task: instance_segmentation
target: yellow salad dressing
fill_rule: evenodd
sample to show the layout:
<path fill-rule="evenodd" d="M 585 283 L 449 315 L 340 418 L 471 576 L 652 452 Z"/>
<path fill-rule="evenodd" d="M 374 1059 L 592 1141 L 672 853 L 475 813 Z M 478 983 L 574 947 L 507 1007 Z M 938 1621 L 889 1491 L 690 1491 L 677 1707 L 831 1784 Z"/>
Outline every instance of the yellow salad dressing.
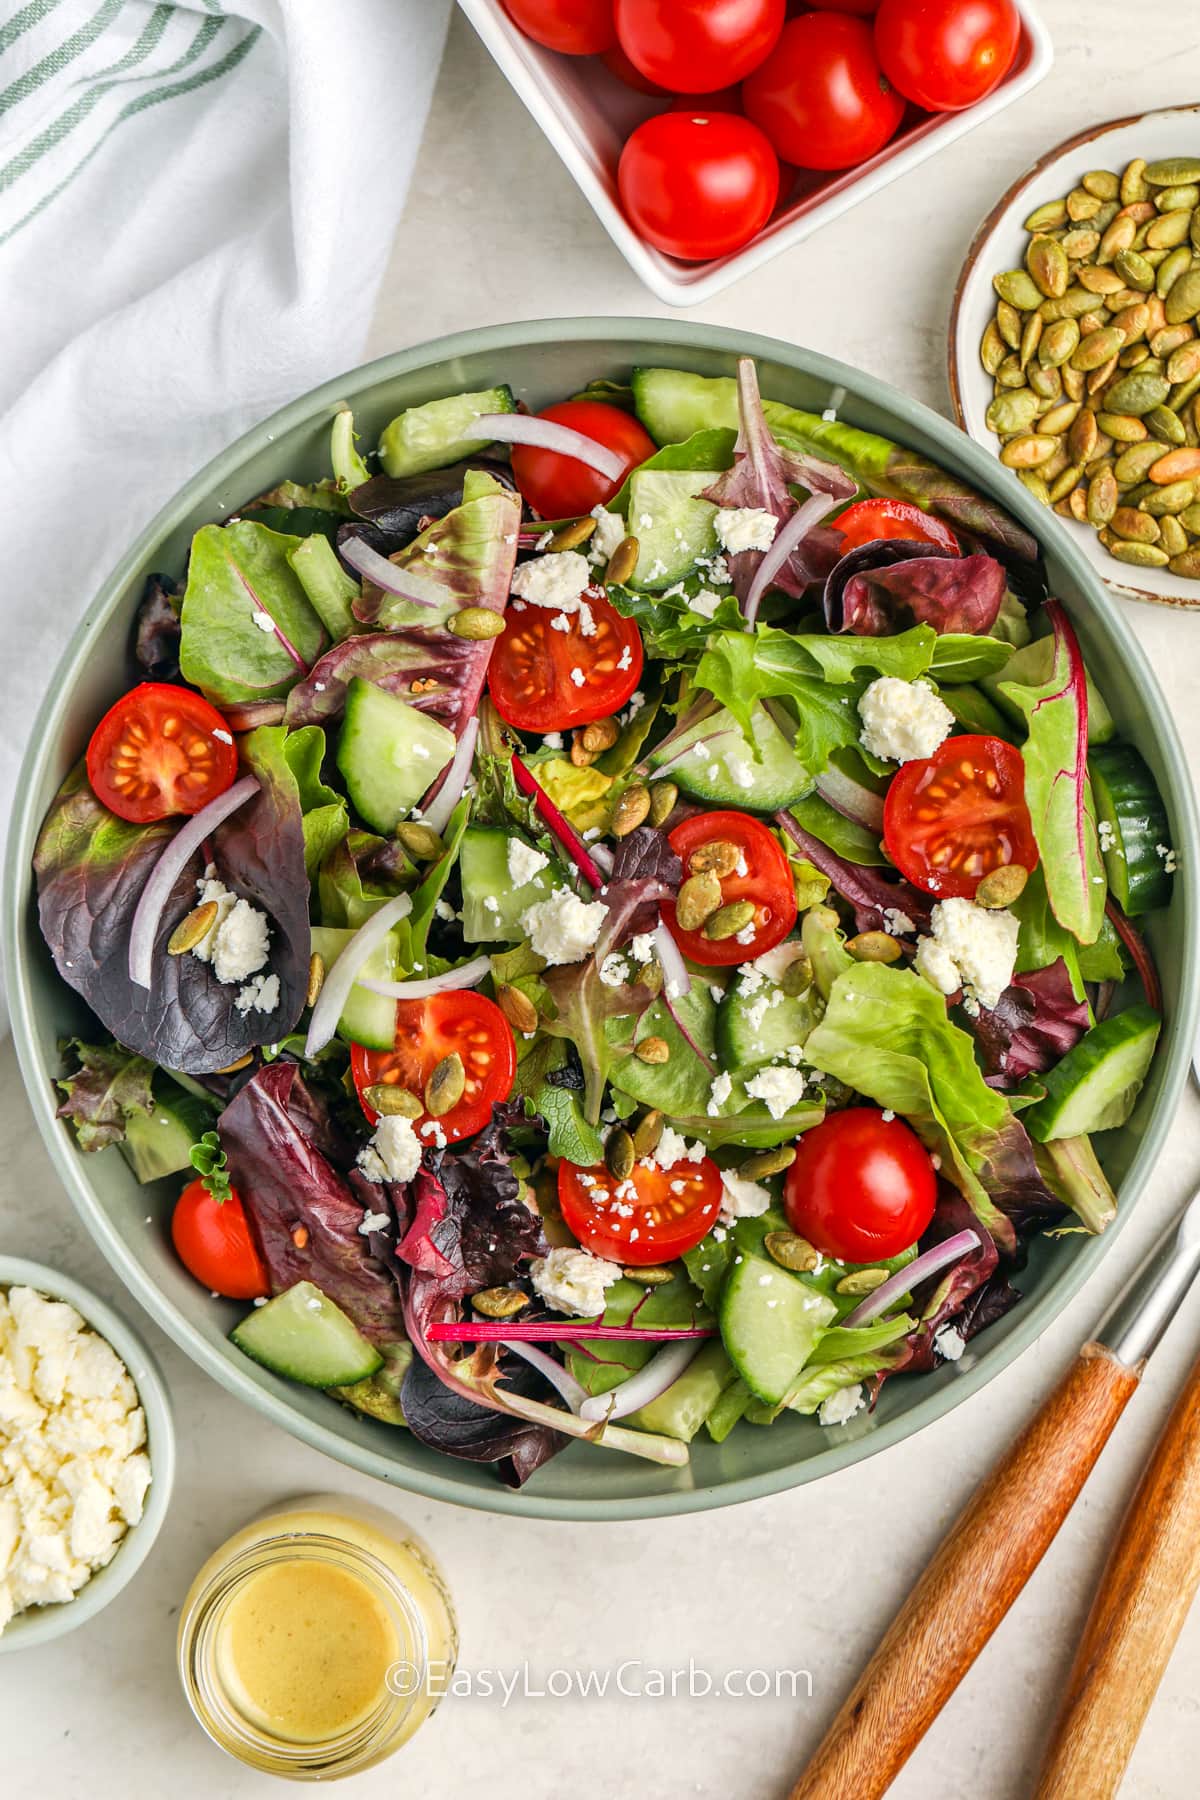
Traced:
<path fill-rule="evenodd" d="M 179 1636 L 180 1671 L 189 1702 L 210 1737 L 252 1767 L 298 1779 L 328 1779 L 372 1766 L 407 1741 L 431 1713 L 457 1655 L 457 1635 L 451 1603 L 440 1571 L 425 1545 L 385 1509 L 347 1497 L 312 1496 L 269 1510 L 230 1538 L 200 1570 L 185 1602 Z"/>

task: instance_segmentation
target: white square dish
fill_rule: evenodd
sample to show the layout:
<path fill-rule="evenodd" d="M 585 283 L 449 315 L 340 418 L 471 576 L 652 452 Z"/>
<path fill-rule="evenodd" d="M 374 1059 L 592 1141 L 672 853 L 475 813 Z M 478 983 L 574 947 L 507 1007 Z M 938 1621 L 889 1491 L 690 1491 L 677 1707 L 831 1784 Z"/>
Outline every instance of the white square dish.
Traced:
<path fill-rule="evenodd" d="M 636 125 L 660 109 L 662 103 L 638 94 L 617 80 L 597 57 L 570 57 L 549 51 L 523 35 L 499 0 L 458 0 L 475 30 L 574 178 L 615 244 L 648 288 L 668 304 L 682 307 L 700 304 L 783 250 L 803 241 L 830 220 L 944 148 L 1030 90 L 1048 73 L 1054 58 L 1049 34 L 1029 0 L 1017 0 L 1023 28 L 1016 58 L 1004 81 L 980 102 L 963 112 L 916 116 L 876 157 L 852 170 L 821 176 L 802 172 L 792 196 L 746 247 L 720 259 L 690 264 L 665 255 L 642 241 L 626 222 L 617 195 L 616 166 L 624 140 Z"/>

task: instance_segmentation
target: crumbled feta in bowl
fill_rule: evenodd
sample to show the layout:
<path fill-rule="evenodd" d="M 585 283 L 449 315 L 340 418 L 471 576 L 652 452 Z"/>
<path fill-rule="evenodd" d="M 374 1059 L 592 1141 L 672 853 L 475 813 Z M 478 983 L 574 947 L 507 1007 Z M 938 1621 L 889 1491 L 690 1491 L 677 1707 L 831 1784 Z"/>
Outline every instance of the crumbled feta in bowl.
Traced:
<path fill-rule="evenodd" d="M 0 1654 L 46 1643 L 92 1618 L 129 1583 L 152 1547 L 166 1514 L 174 1475 L 175 1439 L 165 1387 L 145 1345 L 120 1317 L 82 1285 L 40 1264 L 0 1255 Z"/>

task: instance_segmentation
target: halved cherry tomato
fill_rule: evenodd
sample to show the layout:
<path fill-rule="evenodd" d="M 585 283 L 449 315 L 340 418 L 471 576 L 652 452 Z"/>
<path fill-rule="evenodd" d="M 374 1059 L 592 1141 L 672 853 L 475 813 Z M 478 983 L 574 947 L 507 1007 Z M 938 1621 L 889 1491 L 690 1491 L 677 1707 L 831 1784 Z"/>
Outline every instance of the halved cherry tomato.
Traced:
<path fill-rule="evenodd" d="M 563 1160 L 558 1169 L 558 1199 L 564 1222 L 582 1245 L 596 1255 L 626 1266 L 648 1266 L 670 1261 L 702 1241 L 719 1216 L 722 1192 L 721 1170 L 707 1156 L 697 1163 L 682 1161 L 665 1170 L 650 1162 L 637 1162 L 626 1182 L 618 1184 L 602 1163 L 590 1170 Z"/>
<path fill-rule="evenodd" d="M 778 38 L 785 19 L 785 0 L 615 0 L 615 23 L 621 45 L 637 68 L 650 78 L 682 93 L 703 94 L 739 81 L 768 55 Z"/>
<path fill-rule="evenodd" d="M 1025 797 L 1025 766 L 1020 751 L 1000 739 L 982 734 L 949 737 L 930 758 L 905 762 L 891 782 L 884 804 L 884 846 L 901 873 L 924 891 L 938 896 L 972 897 L 981 879 L 991 871 L 1015 862 L 1031 872 L 1038 863 L 1038 850 Z"/>
<path fill-rule="evenodd" d="M 962 551 L 957 537 L 949 527 L 913 503 L 883 498 L 870 498 L 851 505 L 832 522 L 843 535 L 846 552 L 868 542 L 883 539 L 905 539 L 937 545 L 959 555 Z"/>
<path fill-rule="evenodd" d="M 732 842 L 739 850 L 745 873 L 734 872 L 720 878 L 723 905 L 746 899 L 755 903 L 754 936 L 744 943 L 739 936 L 715 940 L 705 936 L 703 930 L 686 930 L 678 924 L 673 901 L 662 904 L 662 916 L 685 957 L 704 966 L 727 966 L 753 959 L 783 941 L 798 918 L 795 890 L 787 855 L 765 825 L 746 814 L 732 810 L 695 814 L 681 822 L 669 833 L 669 842 L 684 863 L 684 879 L 688 877 L 690 857 L 702 846 L 716 841 Z"/>
<path fill-rule="evenodd" d="M 998 84 L 1012 65 L 1020 39 L 1021 19 L 1014 0 L 882 0 L 875 21 L 875 39 L 879 60 L 887 80 L 905 97 L 928 111 L 957 111 L 975 104 Z"/>
<path fill-rule="evenodd" d="M 622 472 L 613 480 L 570 456 L 527 445 L 514 445 L 511 456 L 513 472 L 520 493 L 533 510 L 545 519 L 560 519 L 585 514 L 615 496 L 631 471 L 655 453 L 657 447 L 636 418 L 619 408 L 601 401 L 573 400 L 549 406 L 535 416 L 570 428 L 602 444 L 622 459 Z"/>
<path fill-rule="evenodd" d="M 435 1121 L 448 1143 L 472 1136 L 490 1122 L 492 1105 L 509 1097 L 515 1073 L 516 1053 L 512 1030 L 499 1007 L 482 995 L 467 990 L 451 991 L 422 1000 L 397 1002 L 395 1047 L 390 1051 L 371 1051 L 353 1044 L 351 1054 L 352 1075 L 364 1113 L 373 1126 L 380 1116 L 367 1103 L 364 1090 L 376 1084 L 398 1085 L 421 1097 L 434 1068 L 446 1057 L 457 1052 L 464 1065 L 466 1084 L 462 1100 Z M 432 1146 L 440 1140 L 437 1131 L 423 1129 L 432 1117 L 424 1111 L 414 1124 L 421 1141 Z"/>
<path fill-rule="evenodd" d="M 878 154 L 899 126 L 905 103 L 884 78 L 876 52 L 871 27 L 864 18 L 817 10 L 789 21 L 771 55 L 747 77 L 743 89 L 746 114 L 766 133 L 780 157 L 804 169 L 837 170 L 852 167 Z"/>
<path fill-rule="evenodd" d="M 90 784 L 100 802 L 119 817 L 133 823 L 149 823 L 176 814 L 195 814 L 232 785 L 237 773 L 237 752 L 225 719 L 207 700 L 187 688 L 163 683 L 142 683 L 123 696 L 102 718 L 89 743 L 86 761 Z"/>
<path fill-rule="evenodd" d="M 223 1201 L 216 1201 L 200 1177 L 186 1185 L 176 1202 L 170 1227 L 175 1250 L 190 1273 L 206 1288 L 231 1299 L 244 1300 L 256 1299 L 270 1294 L 269 1278 L 254 1241 L 241 1199 L 233 1189 Z"/>
<path fill-rule="evenodd" d="M 629 136 L 618 163 L 618 185 L 624 213 L 640 236 L 664 253 L 689 261 L 701 261 L 733 252 L 753 238 L 771 216 L 779 191 L 779 163 L 766 134 L 740 114 L 697 106 L 684 111 L 669 110 L 645 121 Z"/>
<path fill-rule="evenodd" d="M 785 1207 L 791 1228 L 827 1256 L 858 1263 L 896 1256 L 919 1239 L 930 1223 L 936 1203 L 936 1176 L 931 1157 L 910 1127 L 873 1107 L 852 1107 L 832 1114 L 797 1140 L 795 1157 L 784 1182 Z"/>
<path fill-rule="evenodd" d="M 604 52 L 617 41 L 611 0 L 504 0 L 505 10 L 524 33 L 547 48 L 569 55 L 584 55 Z"/>
<path fill-rule="evenodd" d="M 559 730 L 610 717 L 630 699 L 641 677 L 645 657 L 637 624 L 621 616 L 599 592 L 587 592 L 593 632 L 584 636 L 580 613 L 555 615 L 549 608 L 514 600 L 507 609 L 504 633 L 497 639 L 489 667 L 489 688 L 494 703 L 505 720 L 518 729 L 542 732 Z M 567 630 L 556 629 L 555 617 L 567 620 Z"/>

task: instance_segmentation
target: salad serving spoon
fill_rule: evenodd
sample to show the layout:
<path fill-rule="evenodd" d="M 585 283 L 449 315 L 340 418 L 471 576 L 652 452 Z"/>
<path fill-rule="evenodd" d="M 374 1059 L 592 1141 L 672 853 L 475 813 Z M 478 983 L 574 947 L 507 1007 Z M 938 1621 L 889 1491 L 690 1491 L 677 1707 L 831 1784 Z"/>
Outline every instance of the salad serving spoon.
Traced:
<path fill-rule="evenodd" d="M 888 1630 L 791 1794 L 791 1800 L 873 1800 L 885 1792 L 1018 1596 L 1054 1539 L 1139 1383 L 1148 1360 L 1200 1269 L 1200 1190 L 1163 1234 L 1041 1409 L 974 1494 Z M 1115 1794 L 1200 1579 L 1200 1361 L 1191 1372 L 1128 1510 L 1085 1629 L 1037 1788 L 1035 1800 L 1104 1800 Z"/>

